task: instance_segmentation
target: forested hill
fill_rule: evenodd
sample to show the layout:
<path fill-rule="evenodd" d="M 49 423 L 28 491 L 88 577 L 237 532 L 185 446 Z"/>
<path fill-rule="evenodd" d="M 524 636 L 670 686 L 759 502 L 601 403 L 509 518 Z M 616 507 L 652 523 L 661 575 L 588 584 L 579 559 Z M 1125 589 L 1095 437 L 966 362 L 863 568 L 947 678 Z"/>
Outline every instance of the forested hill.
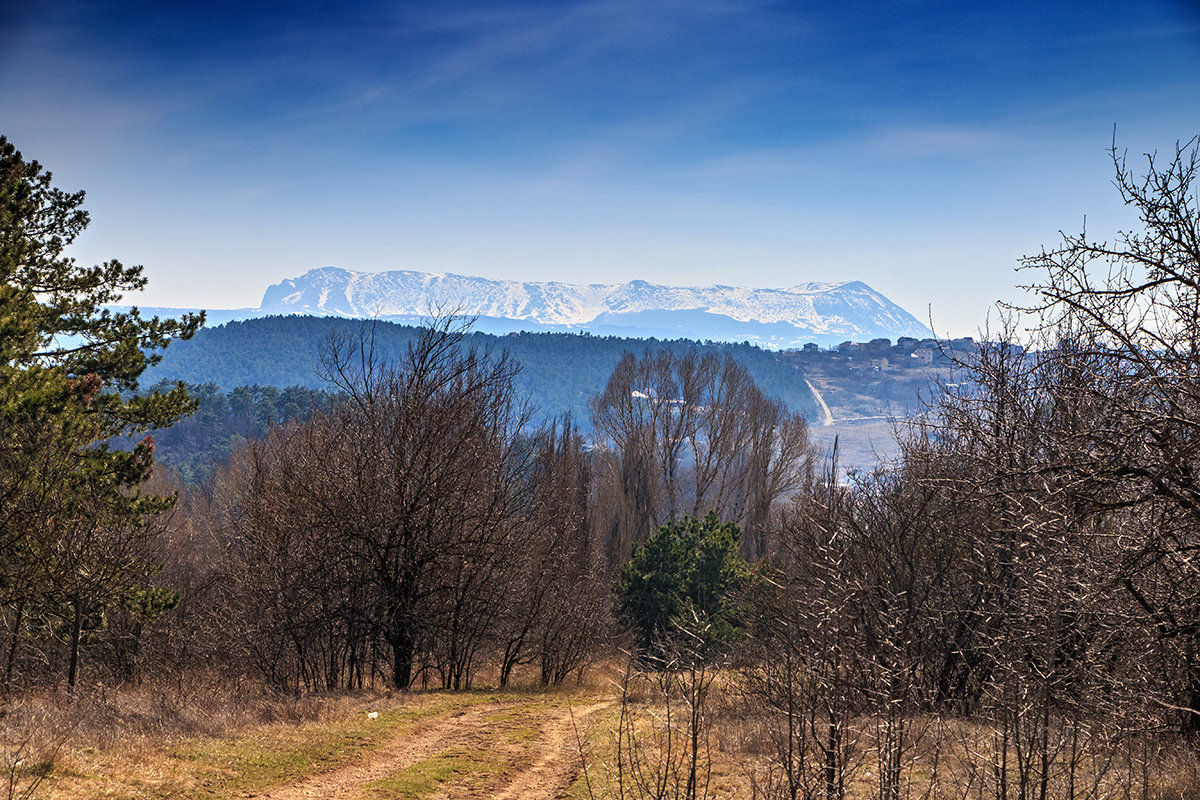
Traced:
<path fill-rule="evenodd" d="M 365 327 L 373 326 L 376 351 L 388 358 L 402 353 L 417 328 L 393 323 L 300 316 L 277 316 L 234 322 L 200 330 L 192 340 L 172 342 L 160 364 L 143 374 L 143 386 L 162 380 L 181 380 L 193 384 L 214 384 L 226 390 L 241 386 L 297 386 L 328 389 L 319 372 L 320 353 L 333 333 L 357 338 Z M 684 340 L 668 341 L 543 332 L 497 336 L 475 332 L 470 338 L 480 346 L 507 350 L 524 365 L 516 387 L 529 395 L 543 414 L 552 415 L 570 411 L 584 428 L 588 427 L 587 400 L 602 389 L 616 364 L 624 352 L 640 353 L 647 348 L 680 351 L 696 349 L 731 355 L 745 366 L 762 390 L 811 418 L 817 406 L 795 362 L 786 362 L 778 354 L 746 344 L 730 344 Z"/>

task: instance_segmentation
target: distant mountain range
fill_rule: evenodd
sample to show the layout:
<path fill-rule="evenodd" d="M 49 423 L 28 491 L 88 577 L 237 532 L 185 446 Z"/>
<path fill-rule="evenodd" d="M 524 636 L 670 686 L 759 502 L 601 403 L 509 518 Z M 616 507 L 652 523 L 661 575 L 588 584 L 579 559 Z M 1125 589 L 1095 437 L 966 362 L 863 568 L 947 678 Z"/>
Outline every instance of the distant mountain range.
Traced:
<path fill-rule="evenodd" d="M 860 281 L 800 284 L 783 290 L 724 286 L 700 287 L 669 287 L 638 280 L 625 283 L 578 285 L 565 283 L 500 281 L 453 274 L 434 274 L 404 270 L 370 273 L 325 266 L 267 288 L 259 308 L 209 311 L 209 324 L 272 315 L 303 315 L 377 319 L 403 323 L 418 323 L 434 314 L 449 312 L 476 317 L 476 330 L 498 334 L 516 331 L 580 332 L 624 337 L 748 342 L 772 349 L 798 348 L 809 341 L 828 346 L 846 340 L 864 341 L 876 338 L 929 337 L 932 333 L 916 317 Z M 148 312 L 171 314 L 185 309 L 144 309 Z"/>

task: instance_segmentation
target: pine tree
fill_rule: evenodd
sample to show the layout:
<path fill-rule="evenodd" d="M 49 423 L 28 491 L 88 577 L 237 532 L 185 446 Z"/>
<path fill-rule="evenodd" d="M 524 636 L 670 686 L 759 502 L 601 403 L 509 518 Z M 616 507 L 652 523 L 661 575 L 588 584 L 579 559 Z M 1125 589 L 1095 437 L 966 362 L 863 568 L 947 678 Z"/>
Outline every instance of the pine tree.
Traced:
<path fill-rule="evenodd" d="M 65 251 L 89 223 L 82 191 L 69 193 L 52 186 L 52 176 L 35 161 L 26 161 L 6 137 L 0 136 L 0 373 L 0 602 L 8 629 L 5 683 L 10 679 L 24 621 L 35 611 L 62 619 L 61 632 L 68 643 L 68 684 L 75 685 L 81 635 L 86 621 L 134 591 L 147 568 L 141 544 L 154 518 L 175 500 L 140 492 L 153 464 L 153 439 L 148 435 L 128 450 L 115 445 L 172 423 L 189 410 L 189 399 L 181 384 L 167 391 L 137 392 L 139 375 L 160 357 L 154 353 L 174 338 L 190 338 L 203 322 L 203 315 L 187 315 L 178 320 L 141 317 L 136 308 L 122 313 L 105 307 L 147 284 L 140 266 L 127 267 L 115 260 L 91 267 L 79 266 Z"/>
<path fill-rule="evenodd" d="M 662 527 L 634 552 L 619 574 L 616 587 L 616 610 L 634 634 L 638 649 L 643 656 L 664 661 L 687 654 L 703 658 L 719 652 L 737 636 L 741 623 L 736 595 L 748 586 L 752 575 L 750 566 L 739 554 L 741 531 L 734 523 L 721 522 L 714 511 L 702 518 L 687 517 Z"/>

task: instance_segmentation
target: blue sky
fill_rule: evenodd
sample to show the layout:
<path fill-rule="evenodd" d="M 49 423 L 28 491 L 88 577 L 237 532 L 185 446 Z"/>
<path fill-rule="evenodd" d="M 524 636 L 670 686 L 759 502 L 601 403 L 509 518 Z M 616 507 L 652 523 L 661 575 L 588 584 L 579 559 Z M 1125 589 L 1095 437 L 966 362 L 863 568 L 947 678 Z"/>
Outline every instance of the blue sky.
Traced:
<path fill-rule="evenodd" d="M 943 332 L 968 336 L 982 324 L 994 299 L 1017 298 L 1016 259 L 1083 225 L 1101 237 L 1132 223 L 1113 190 L 1106 150 L 1114 139 L 1134 157 L 1200 133 L 1200 4 L 1178 0 L 1098 0 L 1092 3 L 667 1 L 310 3 L 9 1 L 0 12 L 0 129 L 27 155 L 53 169 L 59 186 L 86 189 L 94 223 L 75 248 L 81 262 L 114 258 L 145 265 L 151 287 L 136 301 L 150 305 L 229 307 L 256 305 L 267 285 L 323 264 L 365 270 L 404 268 L 523 280 L 784 286 L 811 280 L 864 280 Z"/>

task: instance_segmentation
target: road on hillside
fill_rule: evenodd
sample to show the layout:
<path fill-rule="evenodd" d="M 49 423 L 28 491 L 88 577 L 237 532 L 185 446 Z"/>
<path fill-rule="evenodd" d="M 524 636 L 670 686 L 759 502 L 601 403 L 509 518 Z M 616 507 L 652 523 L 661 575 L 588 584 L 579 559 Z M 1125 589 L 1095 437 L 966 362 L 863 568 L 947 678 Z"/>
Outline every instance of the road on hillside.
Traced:
<path fill-rule="evenodd" d="M 830 409 L 822 395 L 814 384 L 809 380 L 805 378 L 805 383 L 807 384 L 813 395 L 823 411 L 824 417 L 823 425 L 828 426 L 833 424 L 833 417 Z"/>

